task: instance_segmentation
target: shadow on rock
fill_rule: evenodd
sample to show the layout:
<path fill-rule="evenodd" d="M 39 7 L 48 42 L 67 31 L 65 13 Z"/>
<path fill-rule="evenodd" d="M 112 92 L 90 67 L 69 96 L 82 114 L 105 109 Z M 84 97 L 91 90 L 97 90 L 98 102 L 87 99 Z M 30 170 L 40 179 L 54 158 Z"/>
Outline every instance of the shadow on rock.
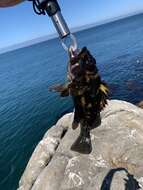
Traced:
<path fill-rule="evenodd" d="M 90 154 L 92 151 L 92 145 L 91 140 L 90 131 L 100 126 L 101 124 L 101 119 L 100 114 L 98 114 L 95 122 L 89 127 L 85 126 L 81 126 L 81 129 L 79 137 L 78 137 L 71 147 L 71 150 L 74 151 L 78 152 L 82 154 Z"/>
<path fill-rule="evenodd" d="M 134 178 L 134 176 L 130 174 L 127 170 L 128 169 L 122 168 L 116 168 L 111 170 L 110 170 L 104 179 L 100 190 L 110 190 L 111 188 L 112 181 L 114 176 L 116 173 L 117 172 L 124 171 L 126 173 L 127 179 L 124 178 L 125 184 L 125 190 L 139 190 L 140 188 L 138 181 Z"/>

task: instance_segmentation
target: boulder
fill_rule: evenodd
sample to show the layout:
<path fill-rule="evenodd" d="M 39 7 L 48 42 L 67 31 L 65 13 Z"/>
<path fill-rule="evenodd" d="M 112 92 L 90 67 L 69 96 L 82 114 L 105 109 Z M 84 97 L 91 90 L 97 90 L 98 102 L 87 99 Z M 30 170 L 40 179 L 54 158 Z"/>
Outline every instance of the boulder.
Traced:
<path fill-rule="evenodd" d="M 77 128 L 74 132 L 71 127 L 73 117 L 73 113 L 68 114 L 59 120 L 55 126 L 48 130 L 43 139 L 36 148 L 29 162 L 19 183 L 19 190 L 110 190 L 125 190 L 127 189 L 132 190 L 143 189 L 143 110 L 132 104 L 124 101 L 114 100 L 109 100 L 107 106 L 101 113 L 101 124 L 90 131 L 91 134 L 92 150 L 90 154 L 85 154 L 71 150 L 71 147 L 78 137 L 80 133 L 80 128 Z"/>
<path fill-rule="evenodd" d="M 143 101 L 142 101 L 138 103 L 137 106 L 143 109 Z"/>

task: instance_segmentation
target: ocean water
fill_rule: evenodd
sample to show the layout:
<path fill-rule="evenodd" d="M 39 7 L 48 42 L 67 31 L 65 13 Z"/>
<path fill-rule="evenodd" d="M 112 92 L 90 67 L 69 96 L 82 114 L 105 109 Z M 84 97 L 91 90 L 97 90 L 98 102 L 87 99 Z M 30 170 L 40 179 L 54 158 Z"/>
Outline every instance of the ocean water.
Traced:
<path fill-rule="evenodd" d="M 73 107 L 71 99 L 69 98 L 64 99 L 55 94 L 48 91 L 48 87 L 53 84 L 64 82 L 66 78 L 67 60 L 68 58 L 57 39 L 53 39 L 42 43 L 0 55 L 0 131 L 0 190 L 16 190 L 20 178 L 33 151 L 35 147 L 48 129 L 65 113 L 71 111 Z M 98 67 L 103 79 L 108 83 L 111 89 L 110 98 L 114 98 L 129 101 L 133 103 L 136 103 L 143 99 L 143 19 L 143 15 L 138 15 L 132 17 L 82 31 L 75 34 L 78 39 L 79 47 L 87 46 L 96 58 Z"/>

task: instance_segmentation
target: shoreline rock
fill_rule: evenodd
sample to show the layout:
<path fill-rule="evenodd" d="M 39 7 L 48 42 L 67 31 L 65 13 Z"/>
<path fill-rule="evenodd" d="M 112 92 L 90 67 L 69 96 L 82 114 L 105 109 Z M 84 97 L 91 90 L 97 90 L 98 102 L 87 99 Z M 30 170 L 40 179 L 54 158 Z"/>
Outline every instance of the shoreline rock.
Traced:
<path fill-rule="evenodd" d="M 92 151 L 90 154 L 86 155 L 75 152 L 70 149 L 72 145 L 76 140 L 80 132 L 79 128 L 73 132 L 71 126 L 73 118 L 73 113 L 67 114 L 60 119 L 55 126 L 48 130 L 42 140 L 37 146 L 29 162 L 19 183 L 19 190 L 93 190 L 103 190 L 105 188 L 121 190 L 131 186 L 132 190 L 137 190 L 140 186 L 143 190 L 143 110 L 132 104 L 124 101 L 112 100 L 108 101 L 108 105 L 101 113 L 101 125 L 91 131 Z"/>
<path fill-rule="evenodd" d="M 137 106 L 143 109 L 143 101 L 142 101 L 138 103 Z"/>

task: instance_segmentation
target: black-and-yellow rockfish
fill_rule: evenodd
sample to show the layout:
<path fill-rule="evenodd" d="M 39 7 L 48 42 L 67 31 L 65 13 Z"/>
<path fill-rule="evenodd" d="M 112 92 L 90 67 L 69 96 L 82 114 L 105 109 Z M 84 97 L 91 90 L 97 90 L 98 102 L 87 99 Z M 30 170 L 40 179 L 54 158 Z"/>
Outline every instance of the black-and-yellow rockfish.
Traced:
<path fill-rule="evenodd" d="M 68 79 L 68 83 L 64 85 L 61 85 L 53 87 L 52 90 L 58 91 L 62 97 L 63 97 L 71 95 L 73 99 L 75 109 L 73 125 L 72 124 L 73 130 L 77 128 L 79 124 L 88 126 L 89 128 L 93 125 L 96 120 L 97 116 L 107 103 L 108 93 L 108 88 L 105 82 L 102 81 L 97 69 L 96 65 L 96 61 L 95 59 L 90 53 L 86 47 L 84 47 L 78 54 L 72 58 L 70 55 L 70 59 L 68 69 L 68 73 L 67 77 Z"/>

